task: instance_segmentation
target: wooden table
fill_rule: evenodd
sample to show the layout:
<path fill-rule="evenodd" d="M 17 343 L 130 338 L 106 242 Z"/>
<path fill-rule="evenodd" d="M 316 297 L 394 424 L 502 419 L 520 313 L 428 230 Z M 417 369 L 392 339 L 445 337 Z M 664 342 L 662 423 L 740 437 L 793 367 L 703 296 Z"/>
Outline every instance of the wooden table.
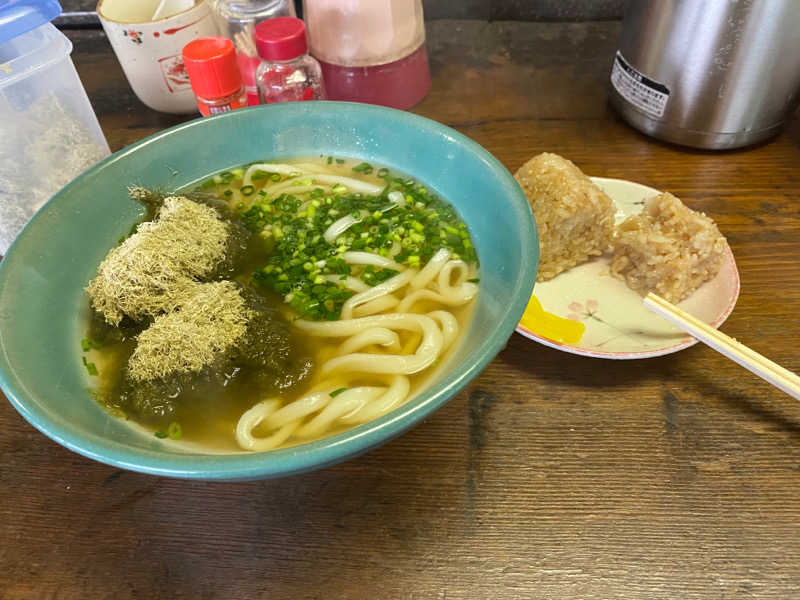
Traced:
<path fill-rule="evenodd" d="M 513 335 L 499 357 L 463 392 L 421 426 L 366 456 L 319 472 L 261 483 L 217 484 L 164 479 L 117 470 L 73 454 L 36 432 L 5 402 L 0 403 L 0 594 L 2 600 L 126 598 L 215 599 L 247 598 L 482 599 L 786 599 L 800 597 L 800 405 L 701 344 L 667 357 L 632 362 L 579 358 Z M 800 124 L 758 148 L 722 153 L 693 151 L 656 142 L 625 126 L 606 105 L 606 85 L 619 23 L 541 24 L 438 21 L 427 24 L 435 86 L 416 112 L 455 127 L 487 148 L 511 170 L 544 149 L 566 155 L 592 175 L 627 178 L 670 191 L 714 217 L 734 250 L 743 283 L 738 305 L 722 329 L 794 371 L 800 371 L 796 340 L 800 306 Z M 101 32 L 73 32 L 74 58 L 113 150 L 183 119 L 149 111 L 136 100 Z"/>

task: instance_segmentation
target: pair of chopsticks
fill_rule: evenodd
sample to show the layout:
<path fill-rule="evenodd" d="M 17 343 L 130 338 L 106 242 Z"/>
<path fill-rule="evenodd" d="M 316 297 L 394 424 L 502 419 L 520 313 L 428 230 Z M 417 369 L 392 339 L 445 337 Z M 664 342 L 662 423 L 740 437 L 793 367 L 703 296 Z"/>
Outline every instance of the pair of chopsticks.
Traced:
<path fill-rule="evenodd" d="M 730 337 L 722 333 L 655 294 L 649 293 L 643 301 L 646 307 L 709 346 L 796 399 L 800 399 L 800 376 L 784 368 Z"/>

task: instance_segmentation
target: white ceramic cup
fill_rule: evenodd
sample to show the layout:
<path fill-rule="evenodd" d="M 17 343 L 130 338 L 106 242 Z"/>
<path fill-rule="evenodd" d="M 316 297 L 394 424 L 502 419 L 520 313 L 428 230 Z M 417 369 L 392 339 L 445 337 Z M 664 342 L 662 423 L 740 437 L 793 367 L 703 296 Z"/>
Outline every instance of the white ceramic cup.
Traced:
<path fill-rule="evenodd" d="M 97 6 L 97 12 L 105 32 L 131 86 L 138 98 L 149 107 L 160 112 L 183 114 L 197 112 L 197 103 L 184 67 L 181 53 L 184 46 L 191 41 L 201 37 L 217 35 L 217 29 L 209 7 L 204 0 L 195 1 L 190 8 L 153 22 L 152 18 L 161 0 L 100 0 Z"/>

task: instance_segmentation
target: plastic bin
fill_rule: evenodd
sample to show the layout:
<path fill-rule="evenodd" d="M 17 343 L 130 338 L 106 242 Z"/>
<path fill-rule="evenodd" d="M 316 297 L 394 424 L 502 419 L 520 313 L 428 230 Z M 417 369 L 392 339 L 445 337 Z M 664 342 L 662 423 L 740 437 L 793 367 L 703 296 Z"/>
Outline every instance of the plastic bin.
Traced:
<path fill-rule="evenodd" d="M 0 141 L 0 254 L 4 254 L 19 231 L 35 212 L 55 193 L 77 175 L 109 154 L 109 148 L 70 57 L 72 43 L 48 21 L 60 13 L 60 6 L 53 0 L 14 0 L 0 7 Z"/>

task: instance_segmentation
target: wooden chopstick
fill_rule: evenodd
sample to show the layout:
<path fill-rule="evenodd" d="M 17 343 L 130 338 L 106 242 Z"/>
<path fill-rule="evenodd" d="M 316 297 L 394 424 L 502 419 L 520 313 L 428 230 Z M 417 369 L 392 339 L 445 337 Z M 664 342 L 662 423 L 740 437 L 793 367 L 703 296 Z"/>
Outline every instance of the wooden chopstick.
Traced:
<path fill-rule="evenodd" d="M 700 320 L 687 313 L 656 294 L 649 293 L 643 301 L 645 306 L 707 345 L 739 364 L 796 399 L 800 399 L 800 376 L 782 367 L 734 339 L 722 333 Z"/>
<path fill-rule="evenodd" d="M 245 31 L 241 31 L 234 34 L 234 40 L 239 50 L 252 57 L 257 55 L 257 51 L 253 39 L 253 24 L 247 23 Z"/>

